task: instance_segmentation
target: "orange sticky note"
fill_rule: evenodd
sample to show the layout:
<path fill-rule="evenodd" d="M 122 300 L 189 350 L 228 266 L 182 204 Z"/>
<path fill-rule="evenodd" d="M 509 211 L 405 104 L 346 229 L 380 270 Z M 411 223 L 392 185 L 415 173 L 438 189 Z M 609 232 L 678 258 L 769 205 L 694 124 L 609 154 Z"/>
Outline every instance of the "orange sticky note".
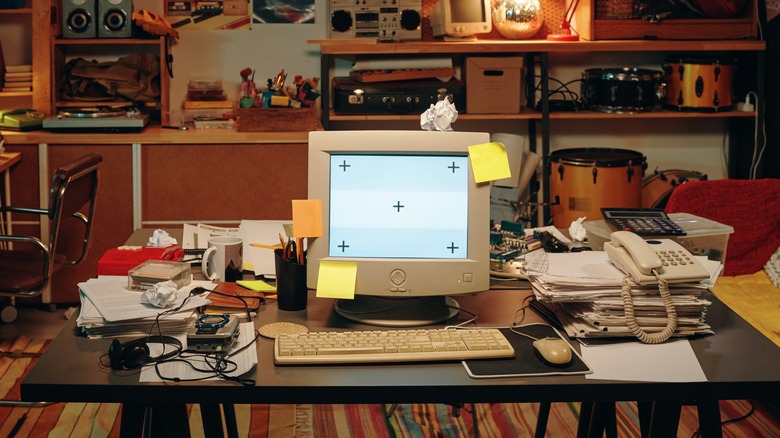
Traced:
<path fill-rule="evenodd" d="M 321 261 L 319 267 L 317 285 L 316 296 L 320 298 L 333 298 L 354 299 L 357 273 L 357 263 L 351 262 Z"/>
<path fill-rule="evenodd" d="M 493 142 L 477 145 L 469 146 L 469 156 L 474 175 L 475 182 L 478 183 L 500 179 L 509 178 L 511 173 L 506 148 L 504 144 L 499 142 Z"/>
<path fill-rule="evenodd" d="M 308 237 L 309 238 L 322 236 L 322 200 L 292 200 L 292 208 L 293 230 L 294 236 L 298 238 Z"/>

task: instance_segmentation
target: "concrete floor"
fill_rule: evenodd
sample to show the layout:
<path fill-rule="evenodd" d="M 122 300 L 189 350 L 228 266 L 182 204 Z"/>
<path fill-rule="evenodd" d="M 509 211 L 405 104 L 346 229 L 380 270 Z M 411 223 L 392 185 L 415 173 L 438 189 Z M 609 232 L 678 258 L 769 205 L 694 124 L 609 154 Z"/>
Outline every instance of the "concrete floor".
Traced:
<path fill-rule="evenodd" d="M 67 315 L 74 314 L 70 317 L 77 318 L 77 309 L 60 306 L 52 309 L 50 305 L 38 304 L 18 303 L 16 307 L 18 314 L 16 321 L 9 323 L 0 323 L 0 339 L 7 339 L 12 338 L 22 335 L 32 338 L 39 339 L 53 339 L 59 332 L 67 321 Z M 0 298 L 0 307 L 6 307 L 9 303 L 7 298 Z"/>

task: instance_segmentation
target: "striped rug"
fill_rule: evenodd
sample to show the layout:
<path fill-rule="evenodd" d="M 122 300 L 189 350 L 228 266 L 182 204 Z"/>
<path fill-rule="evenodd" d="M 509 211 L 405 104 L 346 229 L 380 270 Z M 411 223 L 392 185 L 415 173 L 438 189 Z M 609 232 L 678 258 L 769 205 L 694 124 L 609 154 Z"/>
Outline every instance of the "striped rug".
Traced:
<path fill-rule="evenodd" d="M 260 404 L 235 406 L 239 436 L 255 438 L 388 437 L 473 437 L 475 424 L 480 437 L 514 437 L 533 436 L 539 405 L 535 403 L 512 404 L 469 404 L 457 407 L 439 404 L 359 405 L 272 405 Z M 41 406 L 0 406 L 0 437 L 119 437 L 121 406 L 115 403 L 54 403 Z M 0 357 L 0 399 L 7 401 L 20 400 L 19 384 L 37 359 L 28 355 L 43 351 L 49 342 L 45 340 L 32 340 L 22 336 L 11 340 L 0 340 L 0 351 L 17 353 Z M 724 437 L 780 437 L 780 404 L 754 401 L 755 411 L 745 420 L 723 426 Z M 579 403 L 553 403 L 547 429 L 547 437 L 574 437 L 576 433 Z M 635 403 L 618 403 L 617 416 L 618 433 L 620 437 L 638 437 L 638 417 Z M 725 401 L 720 404 L 723 419 L 738 418 L 751 410 L 751 401 Z M 678 437 L 692 437 L 698 426 L 696 411 L 691 407 L 684 407 Z M 191 437 L 204 437 L 199 405 L 188 405 Z"/>

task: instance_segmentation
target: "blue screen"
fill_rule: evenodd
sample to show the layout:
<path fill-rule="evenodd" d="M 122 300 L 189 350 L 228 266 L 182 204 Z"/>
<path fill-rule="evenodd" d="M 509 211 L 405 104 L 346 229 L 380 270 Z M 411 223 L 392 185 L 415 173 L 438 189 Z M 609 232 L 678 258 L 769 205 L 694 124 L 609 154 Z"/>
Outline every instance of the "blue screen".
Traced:
<path fill-rule="evenodd" d="M 468 215 L 468 157 L 464 155 L 408 155 L 332 154 L 330 158 L 330 182 L 329 257 L 467 259 Z"/>

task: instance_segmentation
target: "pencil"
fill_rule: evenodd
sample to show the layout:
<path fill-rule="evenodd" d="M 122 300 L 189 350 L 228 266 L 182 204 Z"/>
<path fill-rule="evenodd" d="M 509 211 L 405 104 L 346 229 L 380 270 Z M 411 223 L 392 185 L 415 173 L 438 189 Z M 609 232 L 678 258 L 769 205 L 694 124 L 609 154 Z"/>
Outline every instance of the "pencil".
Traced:
<path fill-rule="evenodd" d="M 250 243 L 250 246 L 255 247 L 269 249 L 278 249 L 282 247 L 278 245 L 271 245 L 259 243 Z"/>

